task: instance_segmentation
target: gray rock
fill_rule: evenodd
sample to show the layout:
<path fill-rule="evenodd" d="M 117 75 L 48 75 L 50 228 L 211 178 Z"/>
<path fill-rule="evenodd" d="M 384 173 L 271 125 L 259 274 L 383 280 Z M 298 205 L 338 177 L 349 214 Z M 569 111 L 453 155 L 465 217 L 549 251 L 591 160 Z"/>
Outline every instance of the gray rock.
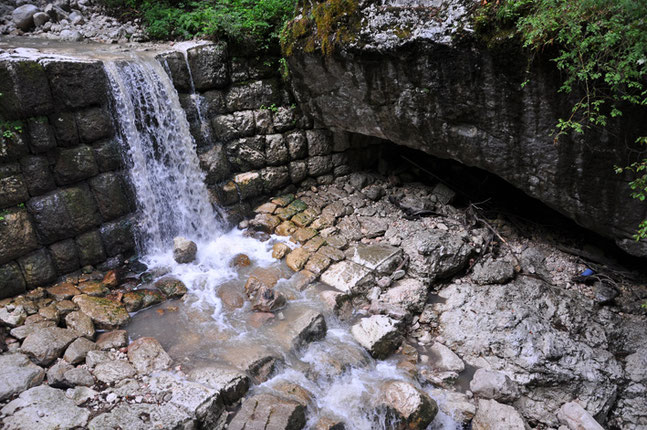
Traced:
<path fill-rule="evenodd" d="M 73 400 L 76 405 L 79 406 L 83 404 L 89 400 L 95 398 L 99 393 L 96 391 L 84 386 L 76 386 L 78 387 L 68 389 L 66 392 L 66 396 L 72 400 Z"/>
<path fill-rule="evenodd" d="M 517 384 L 506 375 L 501 372 L 488 370 L 481 368 L 476 371 L 470 383 L 470 390 L 477 396 L 489 399 L 493 399 L 505 403 L 511 403 L 519 397 L 520 393 Z"/>
<path fill-rule="evenodd" d="M 276 323 L 272 328 L 272 335 L 277 339 L 278 343 L 290 348 L 297 350 L 307 345 L 312 342 L 323 339 L 326 335 L 327 329 L 325 318 L 320 312 L 310 309 L 303 311 L 288 310 L 284 311 L 284 319 Z"/>
<path fill-rule="evenodd" d="M 49 170 L 49 162 L 45 156 L 28 156 L 20 160 L 21 168 L 30 195 L 37 196 L 47 192 L 55 188 L 55 185 L 53 177 Z"/>
<path fill-rule="evenodd" d="M 436 370 L 442 372 L 453 372 L 457 374 L 461 372 L 465 369 L 465 364 L 454 352 L 444 345 L 438 342 L 435 342 L 428 350 L 430 358 L 430 365 Z"/>
<path fill-rule="evenodd" d="M 594 415 L 606 413 L 617 397 L 617 386 L 624 371 L 612 353 L 605 327 L 620 327 L 624 323 L 612 314 L 593 312 L 593 303 L 577 293 L 572 293 L 529 277 L 522 277 L 507 285 L 487 285 L 476 288 L 472 285 L 454 284 L 442 289 L 439 294 L 447 302 L 434 304 L 431 319 L 438 322 L 437 335 L 442 337 L 445 344 L 475 366 L 479 366 L 480 360 L 491 369 L 514 375 L 519 384 L 531 383 L 533 389 L 525 391 L 515 403 L 515 407 L 527 418 L 553 427 L 557 426 L 556 412 L 563 404 L 577 398 Z"/>
<path fill-rule="evenodd" d="M 519 414 L 513 407 L 499 403 L 493 400 L 479 400 L 476 414 L 472 422 L 472 428 L 475 430 L 489 430 L 493 429 L 502 430 L 525 430 L 526 426 L 522 418 Z"/>
<path fill-rule="evenodd" d="M 85 38 L 84 37 L 80 32 L 76 30 L 65 29 L 60 32 L 59 36 L 61 40 L 73 42 L 77 42 L 81 41 Z"/>
<path fill-rule="evenodd" d="M 148 430 L 152 428 L 186 430 L 195 428 L 195 420 L 185 411 L 173 405 L 166 404 L 162 405 L 146 404 L 120 404 L 109 412 L 101 414 L 91 420 L 87 427 L 91 430 L 97 430 L 127 428 L 130 430 Z"/>
<path fill-rule="evenodd" d="M 525 77 L 517 73 L 528 62 L 525 56 L 515 56 L 510 49 L 502 55 L 483 48 L 479 37 L 458 37 L 463 29 L 471 29 L 472 17 L 470 4 L 457 0 L 437 3 L 438 12 L 444 19 L 431 20 L 424 16 L 426 9 L 417 2 L 398 2 L 397 11 L 371 1 L 361 3 L 350 15 L 360 25 L 352 33 L 356 40 L 337 49 L 329 61 L 322 59 L 321 52 L 304 49 L 303 39 L 295 39 L 294 52 L 288 58 L 292 85 L 303 110 L 326 127 L 383 139 L 442 158 L 450 158 L 491 172 L 585 226 L 614 239 L 622 246 L 638 245 L 636 252 L 647 252 L 646 244 L 633 242 L 630 237 L 641 220 L 647 218 L 647 208 L 631 198 L 626 186 L 626 177 L 614 174 L 614 165 L 623 165 L 633 148 L 625 148 L 623 142 L 640 133 L 628 117 L 584 138 L 564 136 L 559 145 L 551 145 L 551 133 L 558 119 L 570 116 L 570 105 L 559 91 L 560 81 L 552 68 L 537 64 L 530 69 L 531 83 L 520 89 Z M 587 164 L 573 181 L 571 167 L 584 157 Z M 392 28 L 410 28 L 411 32 L 401 38 Z M 532 171 L 522 167 L 522 160 L 532 160 Z M 608 152 L 608 147 L 596 144 L 603 140 L 617 150 Z M 452 59 L 440 63 L 436 59 L 449 53 Z M 297 12 L 307 18 L 308 11 L 300 8 Z M 490 105 L 493 109 L 479 110 L 478 106 Z"/>
<path fill-rule="evenodd" d="M 19 258 L 17 263 L 19 264 L 28 287 L 35 287 L 49 284 L 55 280 L 57 273 L 50 255 L 45 248 L 39 250 Z"/>
<path fill-rule="evenodd" d="M 49 15 L 43 12 L 37 12 L 32 16 L 35 27 L 39 27 L 43 25 L 50 20 L 50 19 Z"/>
<path fill-rule="evenodd" d="M 601 282 L 596 282 L 593 287 L 594 296 L 594 300 L 598 303 L 602 305 L 606 305 L 612 303 L 615 298 L 620 294 L 614 287 Z"/>
<path fill-rule="evenodd" d="M 0 308 L 0 322 L 9 327 L 16 327 L 22 325 L 27 317 L 27 313 L 22 305 L 18 305 L 12 309 L 7 306 Z"/>
<path fill-rule="evenodd" d="M 405 426 L 409 429 L 426 429 L 436 416 L 438 411 L 438 407 L 435 401 L 429 397 L 426 393 L 418 389 L 408 382 L 402 381 L 390 381 L 383 384 L 381 388 L 380 402 L 399 421 L 400 425 Z"/>
<path fill-rule="evenodd" d="M 85 360 L 86 367 L 92 368 L 96 367 L 96 365 L 110 360 L 110 356 L 107 351 L 96 350 L 92 350 L 87 353 Z"/>
<path fill-rule="evenodd" d="M 18 7 L 12 12 L 12 19 L 16 27 L 24 31 L 29 31 L 34 25 L 34 21 L 33 17 L 39 10 L 37 6 L 30 4 L 25 4 Z"/>
<path fill-rule="evenodd" d="M 86 369 L 81 367 L 77 367 L 66 371 L 64 374 L 65 381 L 72 386 L 85 386 L 89 387 L 94 385 L 95 381 L 91 373 Z"/>
<path fill-rule="evenodd" d="M 39 329 L 33 332 L 26 337 L 21 346 L 20 351 L 32 357 L 37 364 L 47 365 L 53 362 L 56 358 L 60 357 L 65 348 L 81 335 L 73 330 L 54 327 L 48 327 Z"/>
<path fill-rule="evenodd" d="M 83 336 L 89 339 L 93 339 L 95 334 L 95 329 L 93 324 L 91 318 L 82 312 L 78 311 L 74 311 L 65 316 L 65 322 L 67 327 L 74 330 Z"/>
<path fill-rule="evenodd" d="M 38 246 L 35 229 L 26 210 L 9 210 L 4 216 L 4 220 L 0 225 L 0 264 L 7 263 L 16 258 L 37 248 Z"/>
<path fill-rule="evenodd" d="M 265 155 L 268 165 L 275 166 L 283 165 L 289 161 L 289 156 L 288 147 L 282 134 L 272 134 L 266 136 Z"/>
<path fill-rule="evenodd" d="M 457 422 L 465 424 L 472 420 L 476 412 L 476 407 L 473 400 L 472 400 L 465 394 L 449 390 L 435 388 L 431 390 L 430 394 L 435 400 L 436 398 L 440 410 Z"/>
<path fill-rule="evenodd" d="M 0 266 L 0 289 L 0 298 L 12 297 L 20 294 L 26 292 L 26 283 L 24 278 L 17 263 L 13 262 Z"/>
<path fill-rule="evenodd" d="M 68 347 L 65 352 L 63 357 L 65 361 L 71 364 L 78 364 L 83 362 L 88 352 L 92 350 L 98 349 L 95 343 L 83 337 L 80 337 L 72 342 Z"/>
<path fill-rule="evenodd" d="M 156 339 L 148 337 L 144 337 L 136 340 L 128 346 L 128 358 L 135 368 L 140 373 L 150 373 L 154 371 L 167 369 L 171 364 L 172 360 Z"/>
<path fill-rule="evenodd" d="M 380 304 L 396 306 L 401 307 L 411 312 L 418 313 L 422 311 L 427 299 L 428 289 L 424 283 L 416 279 L 409 278 L 398 281 L 386 291 L 380 295 L 378 300 Z"/>
<path fill-rule="evenodd" d="M 224 405 L 219 391 L 194 382 L 186 381 L 169 372 L 159 372 L 154 375 L 150 381 L 151 390 L 158 395 L 164 395 L 168 403 L 175 406 L 188 413 L 190 416 L 195 417 L 201 428 L 212 428 L 216 429 L 223 428 L 227 415 L 224 411 Z"/>
<path fill-rule="evenodd" d="M 109 299 L 98 297 L 92 297 L 84 294 L 74 297 L 73 302 L 78 305 L 81 311 L 90 317 L 97 328 L 106 329 L 112 329 L 123 325 L 129 321 L 130 317 L 128 313 L 121 303 L 117 303 Z"/>
<path fill-rule="evenodd" d="M 196 90 L 206 90 L 216 88 L 221 88 L 229 83 L 229 76 L 227 64 L 227 52 L 225 44 L 205 44 L 187 50 L 188 60 Z"/>
<path fill-rule="evenodd" d="M 6 354 L 0 355 L 0 401 L 4 401 L 30 388 L 41 384 L 45 375 L 44 369 L 32 363 L 26 355 L 18 353 Z"/>
<path fill-rule="evenodd" d="M 225 404 L 230 405 L 235 403 L 243 397 L 249 389 L 250 385 L 250 380 L 245 374 L 237 370 L 231 368 L 212 366 L 207 366 L 194 369 L 189 372 L 188 378 L 193 381 L 214 389 L 220 392 Z"/>
<path fill-rule="evenodd" d="M 486 261 L 477 263 L 473 268 L 472 279 L 477 283 L 482 285 L 485 284 L 503 284 L 511 280 L 514 276 L 514 266 L 508 261 L 487 259 Z"/>
<path fill-rule="evenodd" d="M 113 348 L 117 349 L 128 345 L 128 334 L 126 330 L 115 330 L 103 333 L 102 333 L 97 337 L 96 342 L 97 346 L 102 350 L 109 350 Z"/>
<path fill-rule="evenodd" d="M 301 404 L 295 401 L 286 400 L 269 394 L 258 394 L 244 400 L 240 410 L 238 411 L 229 425 L 228 429 L 233 430 L 252 430 L 275 429 L 296 430 L 301 429 L 306 425 L 305 411 L 305 407 Z"/>
<path fill-rule="evenodd" d="M 375 315 L 362 319 L 351 328 L 351 332 L 356 341 L 361 345 L 375 358 L 380 359 L 384 359 L 394 352 L 400 345 L 403 339 L 397 327 L 395 320 L 383 315 Z"/>
<path fill-rule="evenodd" d="M 321 281 L 345 293 L 356 294 L 366 289 L 373 280 L 373 276 L 370 270 L 363 266 L 349 261 L 341 261 L 330 266 L 321 276 Z"/>
<path fill-rule="evenodd" d="M 432 280 L 445 278 L 455 275 L 466 267 L 474 251 L 467 241 L 467 236 L 447 231 L 432 230 L 417 233 L 407 238 L 402 243 L 404 250 L 410 257 L 409 271 L 414 275 Z"/>
<path fill-rule="evenodd" d="M 604 429 L 582 406 L 575 402 L 570 402 L 564 404 L 560 409 L 558 413 L 558 418 L 563 424 L 567 425 L 570 430 L 602 430 Z"/>
<path fill-rule="evenodd" d="M 194 242 L 187 239 L 183 237 L 178 237 L 173 238 L 173 254 L 174 260 L 178 263 L 182 264 L 186 263 L 190 263 L 194 261 L 197 253 L 197 246 Z"/>
<path fill-rule="evenodd" d="M 65 379 L 65 372 L 74 368 L 71 364 L 63 360 L 59 360 L 58 362 L 48 369 L 47 374 L 47 381 L 48 385 L 53 387 L 60 388 L 69 388 L 69 383 Z"/>
<path fill-rule="evenodd" d="M 2 414 L 7 415 L 4 419 L 4 428 L 8 430 L 36 429 L 43 430 L 64 430 L 84 427 L 87 423 L 90 412 L 75 405 L 73 401 L 67 398 L 64 391 L 46 386 L 38 386 L 25 391 L 17 398 L 1 409 Z"/>
<path fill-rule="evenodd" d="M 108 361 L 102 362 L 95 366 L 93 373 L 96 379 L 109 385 L 124 379 L 130 378 L 136 375 L 137 371 L 131 364 L 124 360 L 112 360 Z"/>

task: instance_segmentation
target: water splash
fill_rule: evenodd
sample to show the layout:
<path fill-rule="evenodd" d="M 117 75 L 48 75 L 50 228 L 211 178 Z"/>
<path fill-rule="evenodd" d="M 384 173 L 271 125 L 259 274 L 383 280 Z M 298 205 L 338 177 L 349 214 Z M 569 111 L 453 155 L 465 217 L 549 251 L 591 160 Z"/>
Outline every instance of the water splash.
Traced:
<path fill-rule="evenodd" d="M 128 60 L 112 60 L 103 62 L 112 89 L 113 105 L 122 146 L 127 154 L 126 161 L 138 204 L 139 228 L 137 243 L 140 253 L 160 253 L 170 247 L 173 237 L 181 235 L 197 241 L 218 237 L 221 232 L 217 214 L 210 203 L 204 179 L 186 117 L 173 84 L 160 63 L 154 58 L 138 52 Z"/>

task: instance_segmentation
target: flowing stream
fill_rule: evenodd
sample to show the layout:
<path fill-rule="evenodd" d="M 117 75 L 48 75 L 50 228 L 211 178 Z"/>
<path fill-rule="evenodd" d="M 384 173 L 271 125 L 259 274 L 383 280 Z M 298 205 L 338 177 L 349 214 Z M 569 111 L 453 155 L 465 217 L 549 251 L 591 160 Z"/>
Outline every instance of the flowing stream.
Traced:
<path fill-rule="evenodd" d="M 348 321 L 341 321 L 325 310 L 319 297 L 323 284 L 308 288 L 302 292 L 295 288 L 290 271 L 284 264 L 270 257 L 272 244 L 281 238 L 276 237 L 264 242 L 245 236 L 237 228 L 226 233 L 222 219 L 210 203 L 186 117 L 180 105 L 178 95 L 163 67 L 154 57 L 135 53 L 129 60 L 109 60 L 104 63 L 111 84 L 117 121 L 129 168 L 129 174 L 138 205 L 139 235 L 138 245 L 144 261 L 157 276 L 172 274 L 183 281 L 190 290 L 184 300 L 170 302 L 139 312 L 128 328 L 131 337 L 152 336 L 158 339 L 176 362 L 189 369 L 207 363 L 234 363 L 238 360 L 265 354 L 278 358 L 275 371 L 268 380 L 252 387 L 251 392 L 272 392 L 277 385 L 287 381 L 298 384 L 311 393 L 313 407 L 308 407 L 308 427 L 314 426 L 320 416 L 329 415 L 341 418 L 349 429 L 388 429 L 385 414 L 377 407 L 380 384 L 388 380 L 406 380 L 417 385 L 406 372 L 398 368 L 394 360 L 378 361 L 372 359 L 350 334 Z M 288 298 L 288 304 L 273 321 L 260 326 L 254 323 L 254 315 L 249 302 L 243 300 L 244 284 L 250 272 L 260 268 L 269 271 L 279 279 L 276 288 Z M 324 314 L 328 329 L 325 338 L 298 350 L 291 348 L 286 339 L 290 322 L 309 309 Z M 172 239 L 179 234 L 196 241 L 199 250 L 196 261 L 190 264 L 176 264 L 172 256 Z M 438 429 L 456 429 L 457 424 L 440 412 L 429 428 Z M 232 267 L 231 262 L 237 254 L 246 254 L 252 262 L 245 267 Z M 222 297 L 227 294 L 241 298 L 237 306 L 225 306 Z"/>

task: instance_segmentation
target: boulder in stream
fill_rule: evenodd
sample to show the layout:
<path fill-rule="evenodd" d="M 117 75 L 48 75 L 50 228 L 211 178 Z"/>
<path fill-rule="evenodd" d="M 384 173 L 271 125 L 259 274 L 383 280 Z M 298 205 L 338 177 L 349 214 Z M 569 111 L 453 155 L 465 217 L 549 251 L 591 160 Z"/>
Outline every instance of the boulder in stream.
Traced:
<path fill-rule="evenodd" d="M 397 350 L 403 339 L 399 331 L 395 320 L 385 315 L 375 315 L 363 319 L 351 327 L 351 332 L 356 341 L 362 345 L 375 359 L 384 359 Z"/>
<path fill-rule="evenodd" d="M 194 261 L 196 257 L 197 251 L 197 246 L 194 242 L 187 239 L 183 237 L 178 236 L 173 239 L 174 244 L 173 251 L 173 256 L 175 261 L 180 264 L 190 263 Z"/>
<path fill-rule="evenodd" d="M 307 409 L 299 402 L 288 400 L 268 394 L 259 394 L 245 400 L 242 404 L 241 408 L 230 423 L 229 430 L 262 430 L 266 429 L 289 430 L 298 430 L 304 428 L 306 423 L 305 410 Z"/>
<path fill-rule="evenodd" d="M 438 407 L 435 401 L 422 391 L 413 386 L 411 383 L 403 381 L 390 381 L 383 384 L 381 388 L 382 394 L 380 398 L 387 410 L 392 414 L 399 424 L 397 428 L 416 430 L 426 429 L 438 413 Z"/>

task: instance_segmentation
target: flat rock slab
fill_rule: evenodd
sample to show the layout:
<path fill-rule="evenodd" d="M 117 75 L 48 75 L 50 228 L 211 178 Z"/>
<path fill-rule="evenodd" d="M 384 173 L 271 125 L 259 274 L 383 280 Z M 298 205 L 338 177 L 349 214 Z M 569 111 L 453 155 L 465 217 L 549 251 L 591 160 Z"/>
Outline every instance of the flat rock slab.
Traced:
<path fill-rule="evenodd" d="M 225 404 L 233 404 L 244 396 L 249 389 L 250 381 L 246 375 L 238 370 L 232 368 L 219 366 L 206 366 L 191 370 L 188 375 L 189 379 L 196 382 L 219 391 Z"/>
<path fill-rule="evenodd" d="M 80 310 L 91 318 L 97 328 L 111 330 L 123 325 L 129 321 L 130 317 L 124 306 L 119 303 L 113 301 L 105 298 L 96 297 L 92 297 L 84 294 L 79 296 L 74 297 L 73 301 L 79 306 Z"/>
<path fill-rule="evenodd" d="M 388 381 L 381 386 L 381 400 L 386 408 L 392 413 L 410 430 L 419 429 L 419 430 L 426 429 L 436 416 L 438 411 L 438 407 L 435 401 L 429 397 L 426 393 L 418 389 L 410 383 L 405 381 Z"/>
<path fill-rule="evenodd" d="M 53 362 L 56 358 L 60 357 L 65 348 L 81 335 L 73 330 L 54 327 L 45 327 L 37 330 L 28 335 L 23 342 L 21 348 L 21 352 L 25 353 L 32 357 L 36 364 L 47 365 Z"/>
<path fill-rule="evenodd" d="M 194 428 L 194 419 L 186 412 L 175 406 L 167 404 L 163 405 L 143 404 L 123 404 L 116 407 L 109 412 L 100 415 L 90 421 L 88 428 L 92 430 L 121 429 L 137 430 L 166 429 L 181 430 Z"/>
<path fill-rule="evenodd" d="M 121 380 L 135 376 L 136 372 L 135 368 L 131 364 L 124 360 L 109 360 L 97 364 L 93 372 L 95 377 L 99 380 L 107 384 L 111 384 Z"/>
<path fill-rule="evenodd" d="M 322 274 L 321 281 L 330 286 L 342 292 L 355 294 L 361 292 L 362 289 L 374 279 L 371 274 L 371 270 L 361 265 L 348 261 L 342 261 L 331 266 Z"/>
<path fill-rule="evenodd" d="M 146 337 L 135 340 L 128 348 L 128 358 L 138 372 L 143 374 L 150 373 L 154 371 L 167 369 L 173 363 L 171 358 L 156 339 L 149 337 Z"/>
<path fill-rule="evenodd" d="M 219 354 L 221 357 L 235 368 L 245 373 L 249 374 L 256 383 L 261 383 L 267 380 L 274 370 L 276 365 L 280 360 L 279 355 L 262 345 L 258 344 L 244 344 L 242 345 L 232 345 L 222 348 Z"/>
<path fill-rule="evenodd" d="M 353 262 L 363 266 L 371 270 L 376 270 L 380 273 L 386 273 L 395 270 L 402 259 L 402 249 L 393 246 L 378 244 L 373 244 L 369 245 L 360 245 L 349 248 L 346 252 L 347 257 Z"/>
<path fill-rule="evenodd" d="M 289 309 L 284 312 L 284 319 L 277 322 L 268 328 L 278 343 L 282 345 L 286 348 L 297 350 L 310 343 L 322 339 L 326 336 L 327 328 L 326 322 L 324 317 L 320 312 L 310 309 Z"/>
<path fill-rule="evenodd" d="M 67 398 L 64 391 L 46 386 L 38 386 L 23 392 L 19 397 L 8 404 L 1 410 L 2 414 L 7 415 L 4 419 L 4 430 L 61 430 L 85 427 L 91 412 L 76 406 L 72 400 Z"/>
<path fill-rule="evenodd" d="M 472 426 L 473 430 L 490 430 L 494 429 L 501 430 L 525 430 L 525 424 L 519 413 L 511 406 L 505 405 L 492 400 L 485 400 L 481 399 L 478 403 L 477 412 L 472 422 Z"/>
<path fill-rule="evenodd" d="M 0 355 L 0 401 L 3 401 L 41 383 L 45 375 L 44 369 L 32 363 L 26 355 L 18 353 L 13 354 L 8 354 Z"/>
<path fill-rule="evenodd" d="M 158 395 L 163 394 L 165 399 L 171 404 L 181 409 L 197 420 L 201 428 L 212 429 L 222 428 L 226 416 L 222 399 L 219 391 L 213 388 L 194 382 L 183 379 L 169 372 L 159 372 L 152 377 L 149 384 L 152 391 Z"/>
<path fill-rule="evenodd" d="M 305 407 L 298 402 L 284 399 L 268 394 L 259 394 L 245 400 L 242 404 L 241 408 L 228 426 L 228 430 L 298 430 L 304 428 L 306 423 L 305 412 Z"/>
<path fill-rule="evenodd" d="M 376 359 L 384 359 L 394 352 L 399 347 L 402 342 L 402 337 L 396 325 L 396 321 L 389 317 L 384 315 L 375 315 L 361 320 L 351 328 L 351 332 L 356 341 L 361 345 Z"/>

